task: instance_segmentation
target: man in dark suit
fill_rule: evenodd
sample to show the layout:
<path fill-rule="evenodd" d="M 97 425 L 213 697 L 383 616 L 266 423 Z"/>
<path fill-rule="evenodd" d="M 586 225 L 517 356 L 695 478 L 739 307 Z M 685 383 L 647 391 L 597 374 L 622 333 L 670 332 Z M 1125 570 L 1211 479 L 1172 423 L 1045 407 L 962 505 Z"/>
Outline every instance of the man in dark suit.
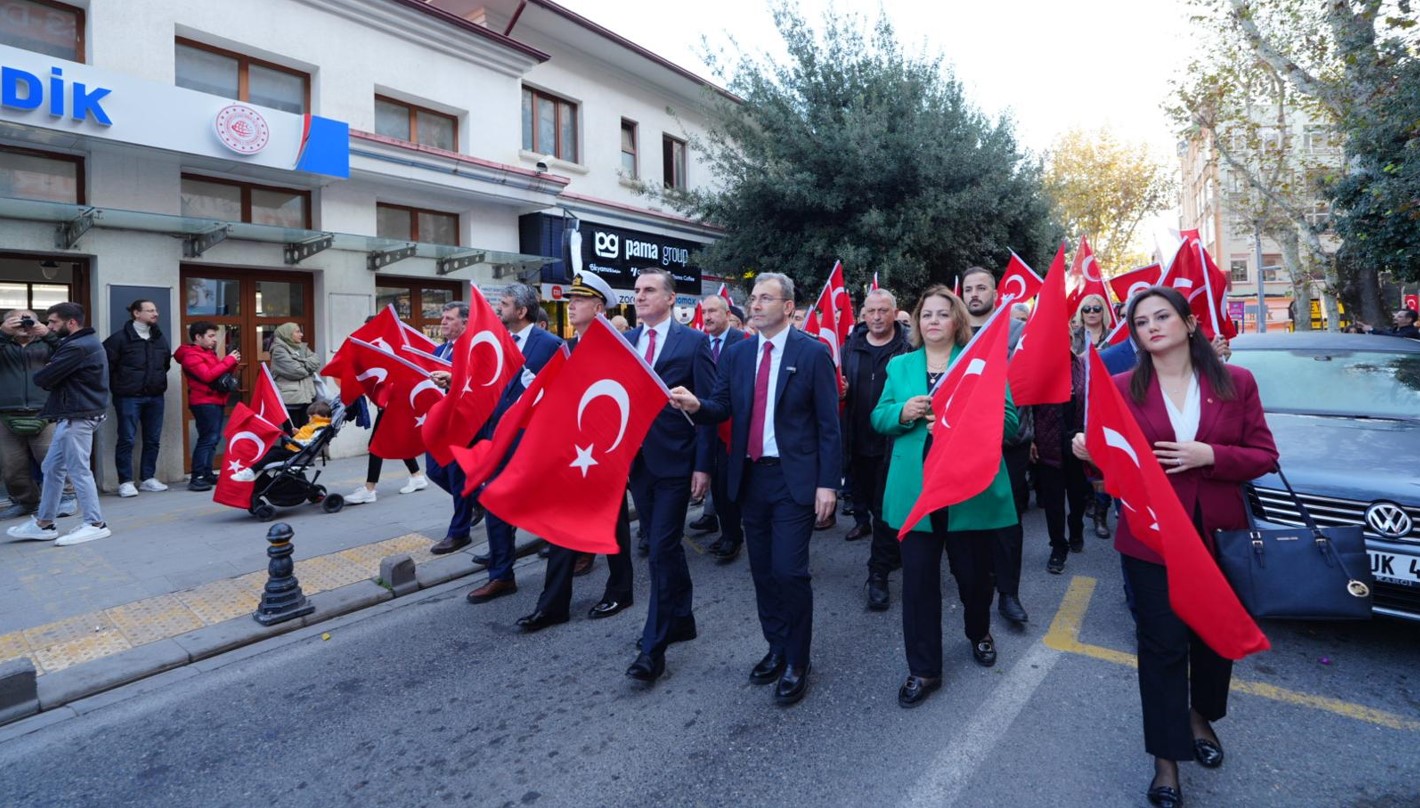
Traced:
<path fill-rule="evenodd" d="M 536 312 L 540 309 L 538 293 L 526 284 L 513 284 L 504 291 L 498 305 L 499 316 L 525 358 L 523 370 L 509 381 L 480 436 L 488 439 L 502 416 L 522 394 L 526 387 L 565 341 L 544 329 L 535 327 Z M 468 602 L 477 604 L 516 592 L 517 588 L 512 568 L 514 560 L 514 527 L 492 513 L 488 513 L 485 520 L 489 549 L 488 582 L 467 594 Z"/>
<path fill-rule="evenodd" d="M 732 419 L 731 461 L 727 478 L 728 497 L 740 504 L 761 625 L 770 652 L 751 670 L 750 681 L 758 685 L 776 682 L 774 701 L 786 705 L 798 702 L 807 691 L 812 629 L 812 594 L 808 555 L 814 523 L 834 514 L 841 467 L 841 445 L 836 374 L 828 350 L 821 342 L 790 326 L 794 305 L 793 282 L 779 273 L 761 273 L 750 298 L 751 322 L 758 334 L 723 352 L 713 396 L 701 400 L 684 387 L 671 390 L 675 404 L 707 424 Z"/>
<path fill-rule="evenodd" d="M 682 542 L 687 509 L 691 496 L 703 496 L 709 488 L 708 464 L 710 429 L 694 427 L 683 413 L 668 404 L 651 426 L 630 471 L 630 486 L 641 523 L 645 527 L 650 544 L 650 602 L 638 656 L 627 671 L 628 678 L 651 683 L 665 672 L 664 652 L 670 643 L 695 639 L 696 629 L 692 608 L 692 585 Z M 675 298 L 673 277 L 663 269 L 641 269 L 635 284 L 635 304 L 639 325 L 624 334 L 633 347 L 668 387 L 684 387 L 706 394 L 715 383 L 715 368 L 706 336 L 675 321 L 671 314 Z"/>
<path fill-rule="evenodd" d="M 738 504 L 729 498 L 725 489 L 728 467 L 727 447 L 717 434 L 710 442 L 711 496 L 707 501 L 705 515 L 690 524 L 690 529 L 706 532 L 720 531 L 720 538 L 709 547 L 709 552 L 721 564 L 731 563 L 738 556 L 743 540 L 743 532 Z M 701 302 L 705 331 L 710 343 L 712 359 L 718 364 L 724 350 L 744 339 L 744 332 L 730 326 L 729 317 L 730 313 L 729 304 L 720 295 L 710 295 Z"/>
<path fill-rule="evenodd" d="M 582 559 L 595 557 L 551 544 L 549 548 L 544 588 L 534 612 L 519 619 L 516 623 L 527 633 L 569 620 L 572 583 Z M 630 606 L 633 600 L 633 566 L 631 562 L 629 516 L 624 494 L 615 530 L 619 553 L 608 556 L 609 575 L 602 599 L 589 612 L 589 618 L 598 619 L 612 616 Z M 578 335 L 567 342 L 574 350 L 580 335 L 618 298 L 605 280 L 589 270 L 575 274 L 573 285 L 567 291 L 567 318 Z"/>

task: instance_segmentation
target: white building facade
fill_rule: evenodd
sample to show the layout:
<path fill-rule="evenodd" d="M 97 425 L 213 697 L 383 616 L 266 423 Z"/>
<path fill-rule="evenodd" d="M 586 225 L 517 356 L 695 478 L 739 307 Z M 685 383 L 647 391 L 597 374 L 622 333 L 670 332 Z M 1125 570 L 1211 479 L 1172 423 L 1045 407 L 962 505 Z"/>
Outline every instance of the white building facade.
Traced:
<path fill-rule="evenodd" d="M 474 285 L 495 301 L 500 288 L 518 279 L 542 287 L 554 330 L 562 328 L 560 293 L 568 278 L 562 231 L 579 222 L 585 264 L 629 291 L 636 268 L 657 264 L 673 270 L 687 299 L 701 290 L 694 250 L 717 234 L 634 193 L 630 177 L 694 188 L 710 180 L 688 143 L 704 130 L 710 89 L 705 82 L 553 3 L 433 4 L 409 0 L 0 0 L 0 309 L 43 309 L 64 299 L 82 303 L 101 338 L 123 326 L 132 299 L 154 299 L 172 346 L 185 342 L 187 325 L 207 320 L 222 328 L 222 351 L 241 350 L 243 391 L 249 390 L 277 325 L 297 321 L 313 349 L 326 359 L 369 314 L 390 303 L 414 326 L 435 334 L 443 303 L 469 299 Z M 192 434 L 181 373 L 175 363 L 170 375 L 159 477 L 173 482 L 186 474 Z M 104 487 L 116 485 L 111 421 L 94 453 Z M 335 444 L 336 454 L 362 453 L 368 433 L 349 429 Z"/>

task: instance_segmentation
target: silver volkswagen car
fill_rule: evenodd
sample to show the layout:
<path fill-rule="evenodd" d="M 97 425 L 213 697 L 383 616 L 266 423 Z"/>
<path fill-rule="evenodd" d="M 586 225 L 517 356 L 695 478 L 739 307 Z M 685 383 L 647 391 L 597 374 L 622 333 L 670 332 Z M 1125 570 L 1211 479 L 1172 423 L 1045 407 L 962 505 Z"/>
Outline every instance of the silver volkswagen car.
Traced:
<path fill-rule="evenodd" d="M 1232 363 L 1252 370 L 1279 450 L 1283 470 L 1305 505 L 1320 525 L 1363 525 L 1375 581 L 1374 613 L 1420 621 L 1420 341 L 1393 337 L 1328 333 L 1281 333 L 1239 336 L 1232 343 Z M 1248 500 L 1257 520 L 1275 526 L 1295 526 L 1303 523 L 1277 475 L 1267 475 L 1252 482 Z"/>

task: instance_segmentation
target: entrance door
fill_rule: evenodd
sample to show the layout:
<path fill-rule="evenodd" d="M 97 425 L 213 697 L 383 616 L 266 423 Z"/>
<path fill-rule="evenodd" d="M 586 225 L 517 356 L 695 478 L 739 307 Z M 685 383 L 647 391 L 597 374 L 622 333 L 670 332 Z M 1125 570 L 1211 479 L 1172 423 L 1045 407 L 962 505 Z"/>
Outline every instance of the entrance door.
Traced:
<path fill-rule="evenodd" d="M 257 378 L 257 363 L 269 362 L 270 345 L 277 327 L 287 322 L 299 323 L 314 351 L 315 324 L 311 275 L 291 272 L 269 272 L 201 266 L 183 266 L 181 272 L 182 296 L 181 340 L 188 341 L 187 329 L 190 324 L 201 321 L 213 322 L 219 329 L 218 354 L 224 356 L 233 350 L 241 351 L 242 361 L 236 369 L 241 385 L 239 396 L 231 401 L 248 401 Z M 184 383 L 184 467 L 190 472 L 190 447 L 196 436 L 186 404 L 186 387 Z M 219 457 L 225 447 L 218 443 Z"/>

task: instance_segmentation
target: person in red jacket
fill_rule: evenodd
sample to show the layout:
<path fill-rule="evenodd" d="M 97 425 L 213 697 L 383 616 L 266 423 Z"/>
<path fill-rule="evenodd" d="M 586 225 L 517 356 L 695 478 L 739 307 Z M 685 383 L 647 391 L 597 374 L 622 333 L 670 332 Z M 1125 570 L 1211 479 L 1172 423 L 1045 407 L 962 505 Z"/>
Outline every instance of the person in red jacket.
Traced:
<path fill-rule="evenodd" d="M 173 355 L 183 368 L 188 390 L 188 401 L 198 435 L 192 450 L 191 473 L 188 490 L 201 492 L 211 490 L 216 482 L 213 466 L 216 445 L 221 434 L 223 415 L 230 393 L 219 391 L 212 386 L 223 374 L 234 371 L 240 360 L 240 353 L 235 350 L 223 357 L 219 357 L 215 350 L 219 337 L 219 327 L 212 322 L 196 321 L 189 326 L 188 331 L 191 342 L 180 346 Z"/>

